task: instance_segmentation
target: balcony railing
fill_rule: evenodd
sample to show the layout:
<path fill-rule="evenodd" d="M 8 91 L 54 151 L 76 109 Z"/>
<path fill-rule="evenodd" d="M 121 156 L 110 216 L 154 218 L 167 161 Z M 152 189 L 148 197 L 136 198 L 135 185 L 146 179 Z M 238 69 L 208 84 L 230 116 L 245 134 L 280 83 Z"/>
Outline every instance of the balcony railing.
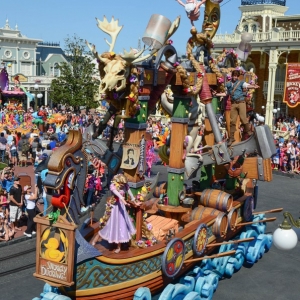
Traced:
<path fill-rule="evenodd" d="M 279 82 L 275 82 L 275 94 L 283 94 L 284 92 L 284 90 L 285 82 L 281 82 L 277 81 Z M 268 81 L 264 81 L 263 90 L 264 93 L 267 93 L 268 91 L 268 83 L 269 83 Z"/>
<path fill-rule="evenodd" d="M 298 41 L 300 41 L 300 30 L 282 30 L 284 31 L 277 30 L 279 31 L 263 32 L 253 33 L 253 38 L 252 43 L 267 42 L 265 41 L 274 42 Z M 235 33 L 231 34 L 216 34 L 214 38 L 213 39 L 214 44 L 223 43 L 239 43 L 241 40 L 241 34 L 239 33 Z"/>
<path fill-rule="evenodd" d="M 266 4 L 273 4 L 277 5 L 286 6 L 286 0 L 242 0 L 241 3 L 241 5 L 249 5 Z"/>

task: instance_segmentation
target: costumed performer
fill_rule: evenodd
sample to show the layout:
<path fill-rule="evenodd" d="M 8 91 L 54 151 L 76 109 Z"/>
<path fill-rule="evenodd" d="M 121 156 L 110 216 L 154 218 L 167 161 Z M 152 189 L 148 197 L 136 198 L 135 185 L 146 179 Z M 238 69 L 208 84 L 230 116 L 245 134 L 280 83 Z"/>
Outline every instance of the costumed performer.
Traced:
<path fill-rule="evenodd" d="M 111 214 L 104 228 L 99 230 L 98 233 L 92 242 L 94 246 L 100 237 L 106 240 L 110 243 L 117 243 L 117 249 L 113 252 L 119 253 L 121 249 L 121 243 L 128 243 L 133 235 L 136 233 L 136 229 L 129 215 L 126 210 L 126 206 L 131 206 L 125 199 L 125 194 L 128 193 L 131 199 L 131 201 L 135 202 L 135 198 L 132 193 L 127 183 L 127 178 L 122 174 L 118 174 L 113 177 L 110 187 L 111 192 L 114 194 L 115 202 L 111 211 Z M 136 202 L 137 206 L 141 203 Z"/>
<path fill-rule="evenodd" d="M 244 136 L 248 138 L 252 135 L 251 127 L 248 120 L 247 115 L 246 103 L 247 99 L 247 89 L 255 89 L 260 87 L 255 84 L 249 84 L 242 80 L 239 80 L 240 72 L 239 70 L 233 70 L 232 73 L 232 78 L 230 82 L 227 82 L 226 86 L 227 94 L 220 93 L 216 96 L 223 96 L 230 95 L 231 97 L 230 123 L 230 137 L 227 143 L 229 147 L 235 140 L 234 136 L 236 129 L 236 124 L 237 118 L 239 115 L 241 123 L 244 125 L 244 132 L 248 134 Z"/>
<path fill-rule="evenodd" d="M 180 0 L 176 0 L 180 5 L 184 6 L 186 12 L 188 17 L 191 21 L 192 26 L 194 26 L 194 21 L 196 21 L 199 19 L 200 15 L 200 6 L 206 2 L 206 0 L 199 1 L 199 2 L 196 0 L 186 0 L 186 3 L 184 3 Z"/>
<path fill-rule="evenodd" d="M 157 162 L 158 157 L 157 156 L 154 149 L 154 144 L 152 140 L 148 140 L 146 144 L 146 160 L 147 168 L 146 172 L 149 179 L 151 176 L 151 172 L 152 164 L 156 162 Z"/>

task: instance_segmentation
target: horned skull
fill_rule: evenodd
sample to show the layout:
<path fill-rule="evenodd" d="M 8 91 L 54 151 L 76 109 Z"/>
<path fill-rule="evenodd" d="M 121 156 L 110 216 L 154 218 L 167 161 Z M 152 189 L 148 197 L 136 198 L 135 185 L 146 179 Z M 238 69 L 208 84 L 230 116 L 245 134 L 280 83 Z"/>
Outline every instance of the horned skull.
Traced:
<path fill-rule="evenodd" d="M 126 80 L 129 75 L 130 69 L 129 67 L 123 59 L 119 56 L 117 56 L 113 59 L 103 58 L 100 56 L 99 58 L 104 65 L 105 65 L 103 69 L 104 73 L 104 77 L 101 80 L 99 91 L 100 94 L 104 94 L 108 91 L 114 91 L 116 92 L 124 90 L 126 87 Z"/>

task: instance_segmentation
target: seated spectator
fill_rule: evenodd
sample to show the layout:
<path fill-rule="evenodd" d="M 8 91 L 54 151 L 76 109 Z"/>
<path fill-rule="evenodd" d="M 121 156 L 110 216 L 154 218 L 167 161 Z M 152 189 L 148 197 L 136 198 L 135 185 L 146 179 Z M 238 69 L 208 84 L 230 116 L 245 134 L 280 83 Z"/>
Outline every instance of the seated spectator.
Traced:
<path fill-rule="evenodd" d="M 1 192 L 0 193 L 0 207 L 1 207 L 4 218 L 7 218 L 8 220 L 9 214 L 9 201 L 7 196 L 7 192 L 6 189 L 2 188 Z"/>
<path fill-rule="evenodd" d="M 42 142 L 42 148 L 43 150 L 46 149 L 47 145 L 50 144 L 50 140 L 48 135 L 47 134 L 44 138 L 44 140 Z"/>
<path fill-rule="evenodd" d="M 54 148 L 56 148 L 56 145 L 57 143 L 54 137 L 52 135 L 50 138 L 50 143 L 49 144 L 52 151 Z"/>
<path fill-rule="evenodd" d="M 8 222 L 8 219 L 6 218 L 1 214 L 0 215 L 0 241 L 7 241 L 13 238 L 14 234 L 14 232 L 10 226 Z"/>
<path fill-rule="evenodd" d="M 49 143 L 46 147 L 47 148 L 43 150 L 42 153 L 43 155 L 44 153 L 47 154 L 49 156 L 51 156 L 53 152 L 51 149 L 51 147 Z"/>

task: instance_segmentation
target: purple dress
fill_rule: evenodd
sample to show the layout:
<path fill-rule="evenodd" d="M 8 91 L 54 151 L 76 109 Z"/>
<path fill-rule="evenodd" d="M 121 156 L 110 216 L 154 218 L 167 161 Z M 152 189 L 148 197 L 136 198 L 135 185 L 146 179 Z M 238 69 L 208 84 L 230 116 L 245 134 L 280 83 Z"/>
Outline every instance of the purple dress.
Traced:
<path fill-rule="evenodd" d="M 129 194 L 132 198 L 132 194 L 127 184 L 123 190 L 118 191 L 114 184 L 110 184 L 110 189 L 115 196 L 117 200 L 114 206 L 111 211 L 111 215 L 107 223 L 103 229 L 98 232 L 101 237 L 106 240 L 110 243 L 124 243 L 129 242 L 131 238 L 136 232 L 134 225 L 128 213 L 127 213 L 125 204 L 120 200 L 119 201 L 119 196 L 124 197 L 125 193 L 125 189 Z"/>

